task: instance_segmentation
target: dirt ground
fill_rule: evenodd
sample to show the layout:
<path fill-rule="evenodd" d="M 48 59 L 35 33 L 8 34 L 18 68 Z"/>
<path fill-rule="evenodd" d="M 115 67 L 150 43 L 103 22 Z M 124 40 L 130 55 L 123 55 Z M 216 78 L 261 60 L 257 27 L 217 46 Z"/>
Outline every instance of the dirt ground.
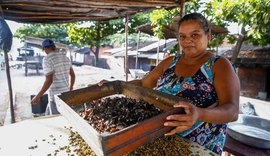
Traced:
<path fill-rule="evenodd" d="M 29 70 L 28 76 L 25 76 L 25 72 L 23 67 L 19 69 L 10 68 L 10 70 L 12 85 L 15 109 L 16 122 L 27 119 L 32 118 L 31 108 L 30 101 L 30 96 L 35 94 L 39 91 L 43 84 L 45 77 L 43 74 L 43 70 L 40 70 L 41 74 L 39 76 L 35 70 Z M 110 80 L 110 81 L 117 80 L 121 80 L 125 81 L 126 77 L 125 78 L 125 74 L 118 71 L 114 71 L 90 66 L 83 66 L 79 67 L 77 66 L 73 66 L 76 76 L 74 88 L 75 89 L 86 87 L 89 84 L 94 84 L 98 82 L 103 79 Z M 11 123 L 10 122 L 9 97 L 8 86 L 6 74 L 6 70 L 0 70 L 0 86 L 1 90 L 0 95 L 0 125 L 7 124 Z M 129 81 L 133 78 L 129 77 Z M 10 62 L 11 64 L 15 62 Z"/>

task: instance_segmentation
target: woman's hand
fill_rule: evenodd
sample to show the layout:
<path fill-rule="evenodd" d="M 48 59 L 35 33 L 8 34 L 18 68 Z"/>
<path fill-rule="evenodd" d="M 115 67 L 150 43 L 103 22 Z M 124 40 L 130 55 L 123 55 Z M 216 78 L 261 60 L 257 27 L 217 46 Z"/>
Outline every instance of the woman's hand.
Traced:
<path fill-rule="evenodd" d="M 106 80 L 102 79 L 104 80 L 102 80 L 98 83 L 96 84 L 99 86 L 101 86 L 105 83 L 110 81 Z"/>
<path fill-rule="evenodd" d="M 95 85 L 101 86 L 105 83 L 110 81 L 106 80 L 102 79 L 104 80 L 102 80 L 99 82 L 95 84 L 88 84 L 88 87 Z"/>
<path fill-rule="evenodd" d="M 164 126 L 176 127 L 175 128 L 165 135 L 173 135 L 173 134 L 181 132 L 186 130 L 190 128 L 194 125 L 197 120 L 198 122 L 199 115 L 198 110 L 199 108 L 189 103 L 185 102 L 180 102 L 176 104 L 175 103 L 174 107 L 180 107 L 184 108 L 186 114 L 177 114 L 171 115 L 166 118 L 167 120 L 164 124 Z"/>

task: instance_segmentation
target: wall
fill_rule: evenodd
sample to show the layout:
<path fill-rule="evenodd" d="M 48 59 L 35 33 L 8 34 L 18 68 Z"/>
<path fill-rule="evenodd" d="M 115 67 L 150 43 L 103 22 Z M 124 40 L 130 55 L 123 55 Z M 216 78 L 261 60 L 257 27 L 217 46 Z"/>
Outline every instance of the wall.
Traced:
<path fill-rule="evenodd" d="M 267 93 L 268 101 L 270 101 L 270 67 L 267 67 L 266 69 L 267 73 L 266 76 L 267 74 L 266 79 L 266 91 Z"/>
<path fill-rule="evenodd" d="M 260 91 L 265 91 L 266 85 L 266 69 L 260 67 L 256 67 L 250 68 L 252 67 L 246 67 L 240 66 L 238 69 L 238 75 L 240 80 L 241 86 L 241 94 L 245 96 L 256 98 L 256 97 Z"/>
<path fill-rule="evenodd" d="M 124 60 L 125 62 L 124 57 L 116 57 L 110 56 L 112 57 L 108 57 L 106 61 L 107 61 L 108 67 L 110 69 L 114 71 L 116 71 L 120 73 L 125 73 L 124 62 Z"/>

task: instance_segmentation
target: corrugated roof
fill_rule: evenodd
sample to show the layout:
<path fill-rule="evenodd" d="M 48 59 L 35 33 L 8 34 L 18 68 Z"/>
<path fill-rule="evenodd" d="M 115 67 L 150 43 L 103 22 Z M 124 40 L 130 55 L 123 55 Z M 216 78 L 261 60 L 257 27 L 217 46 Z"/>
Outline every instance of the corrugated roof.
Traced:
<path fill-rule="evenodd" d="M 119 48 L 108 49 L 103 52 L 108 53 L 114 54 L 122 51 L 125 51 L 126 47 L 117 47 Z M 128 49 L 131 49 L 131 47 L 128 47 Z"/>
<path fill-rule="evenodd" d="M 270 45 L 264 46 L 243 45 L 242 45 L 235 64 L 248 65 L 259 65 L 270 66 Z M 231 59 L 233 53 L 233 49 L 232 49 L 223 53 L 222 56 L 226 57 L 229 59 Z"/>
<path fill-rule="evenodd" d="M 159 51 L 162 52 L 163 50 L 163 48 L 171 49 L 169 48 L 173 47 L 176 43 L 177 45 L 177 40 L 175 39 L 167 39 L 169 40 L 164 41 L 166 40 L 160 40 L 159 47 Z M 138 50 L 140 52 L 147 52 L 152 51 L 150 52 L 155 52 L 157 51 L 158 43 L 159 42 L 155 42 L 153 43 L 143 47 Z"/>
<path fill-rule="evenodd" d="M 34 47 L 42 48 L 41 47 L 41 45 L 44 40 L 45 39 L 33 37 L 26 37 L 25 41 L 24 41 L 25 43 Z M 63 49 L 67 50 L 72 48 L 72 46 L 68 46 L 68 45 L 56 42 L 55 41 L 56 48 L 59 49 Z"/>
<path fill-rule="evenodd" d="M 101 21 L 119 18 L 125 17 L 127 15 L 132 15 L 136 13 L 141 12 L 152 10 L 160 8 L 173 8 L 178 6 L 185 0 L 120 0 L 48 0 L 1 0 L 2 15 L 5 19 L 25 23 L 65 23 L 77 21 L 86 21 L 90 20 L 95 21 Z"/>
<path fill-rule="evenodd" d="M 140 58 L 152 58 L 157 52 L 158 41 L 154 41 L 156 42 L 147 42 L 143 44 L 145 45 L 141 47 L 138 51 L 139 51 L 138 56 Z M 165 46 L 168 50 L 169 49 L 175 45 L 176 43 L 177 45 L 177 40 L 175 39 L 170 39 L 166 41 L 166 47 L 165 45 L 165 41 L 163 40 L 160 41 L 159 53 L 160 52 L 161 54 L 163 49 Z M 128 55 L 131 56 L 135 56 L 137 55 L 137 51 L 136 46 L 128 50 Z M 113 56 L 118 57 L 124 57 L 125 55 L 125 51 L 123 50 L 124 51 L 119 51 L 119 52 L 114 54 Z"/>
<path fill-rule="evenodd" d="M 260 46 L 246 45 L 242 45 L 242 46 L 238 55 L 238 58 L 269 58 L 270 60 L 270 45 L 264 46 Z M 226 57 L 231 58 L 233 53 L 233 49 L 229 50 L 223 53 L 222 55 Z"/>

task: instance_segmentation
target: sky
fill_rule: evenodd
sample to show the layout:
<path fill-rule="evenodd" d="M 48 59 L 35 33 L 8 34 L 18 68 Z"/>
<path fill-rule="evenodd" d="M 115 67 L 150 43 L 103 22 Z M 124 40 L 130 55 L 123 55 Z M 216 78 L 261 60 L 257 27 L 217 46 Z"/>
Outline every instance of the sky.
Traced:
<path fill-rule="evenodd" d="M 13 37 L 13 41 L 11 49 L 9 53 L 10 53 L 14 61 L 18 55 L 17 47 L 18 48 L 19 48 L 23 46 L 23 43 L 21 43 L 20 39 Z M 7 20 L 6 21 L 12 33 L 13 34 L 14 34 L 16 30 L 22 26 L 24 25 L 20 23 Z"/>
<path fill-rule="evenodd" d="M 24 25 L 21 23 L 16 22 L 8 20 L 6 20 L 7 24 L 9 25 L 10 29 L 12 32 L 14 34 L 16 30 L 22 26 Z"/>

